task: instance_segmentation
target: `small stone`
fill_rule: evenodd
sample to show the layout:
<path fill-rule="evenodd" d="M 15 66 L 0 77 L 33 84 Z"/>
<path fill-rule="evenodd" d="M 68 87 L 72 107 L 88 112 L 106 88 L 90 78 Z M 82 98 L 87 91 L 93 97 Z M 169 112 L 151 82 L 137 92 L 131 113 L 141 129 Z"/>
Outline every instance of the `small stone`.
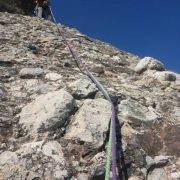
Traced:
<path fill-rule="evenodd" d="M 0 90 L 0 97 L 4 96 L 5 93 L 4 92 L 1 88 Z"/>
<path fill-rule="evenodd" d="M 39 48 L 36 44 L 35 44 L 32 43 L 28 45 L 28 47 L 34 54 L 38 54 Z"/>
<path fill-rule="evenodd" d="M 62 79 L 62 75 L 55 73 L 51 72 L 51 73 L 46 74 L 45 78 L 51 81 L 57 81 Z"/>
<path fill-rule="evenodd" d="M 30 92 L 30 94 L 35 93 L 41 94 L 45 94 L 51 91 L 55 91 L 56 89 L 56 88 L 48 84 L 40 84 L 40 85 L 30 88 L 28 92 Z"/>
<path fill-rule="evenodd" d="M 62 150 L 61 146 L 58 142 L 54 141 L 49 141 L 51 142 L 48 142 L 43 146 L 42 151 L 46 156 L 52 157 L 55 161 L 60 163 L 62 164 L 64 163 L 64 159 L 63 154 L 61 148 Z"/>
<path fill-rule="evenodd" d="M 135 71 L 138 73 L 142 73 L 147 70 L 149 69 L 152 70 L 163 71 L 165 69 L 163 64 L 159 61 L 153 58 L 149 57 L 144 57 L 146 58 L 141 59 L 137 65 L 136 64 Z"/>
<path fill-rule="evenodd" d="M 27 79 L 24 83 L 23 87 L 27 90 L 28 90 L 39 85 L 41 83 L 43 83 L 37 79 Z"/>
<path fill-rule="evenodd" d="M 156 72 L 154 75 L 155 78 L 160 81 L 176 81 L 176 77 L 175 73 L 168 71 L 163 71 L 161 72 Z"/>
<path fill-rule="evenodd" d="M 0 57 L 0 66 L 12 66 L 14 63 L 14 61 L 10 59 L 9 59 L 6 57 Z"/>
<path fill-rule="evenodd" d="M 56 180 L 67 179 L 68 175 L 68 171 L 66 170 L 58 170 L 54 172 L 54 177 Z M 52 178 L 52 177 L 51 176 L 51 178 Z"/>
<path fill-rule="evenodd" d="M 174 180 L 179 180 L 180 178 L 180 172 L 173 172 L 175 173 L 171 173 L 171 178 Z"/>
<path fill-rule="evenodd" d="M 91 97 L 96 95 L 94 94 L 98 93 L 96 92 L 98 91 L 96 87 L 89 79 L 85 78 L 82 78 L 78 80 L 69 84 L 69 88 L 70 88 L 72 92 L 74 97 L 79 99 Z"/>
<path fill-rule="evenodd" d="M 24 68 L 20 70 L 19 75 L 21 78 L 33 78 L 42 76 L 44 74 L 44 70 L 40 68 Z"/>
<path fill-rule="evenodd" d="M 137 176 L 136 176 L 132 176 L 127 179 L 129 180 L 143 180 L 145 178 Z"/>
<path fill-rule="evenodd" d="M 72 66 L 73 62 L 72 64 L 72 60 L 64 60 L 63 63 L 64 68 L 65 67 L 69 67 L 68 68 Z"/>
<path fill-rule="evenodd" d="M 178 106 L 177 105 L 174 109 L 174 112 L 175 116 L 179 118 L 179 124 L 180 122 L 180 107 Z"/>
<path fill-rule="evenodd" d="M 154 163 L 154 161 L 152 157 L 148 156 L 146 156 L 146 160 L 147 166 L 148 166 Z"/>
<path fill-rule="evenodd" d="M 27 79 L 24 83 L 23 87 L 27 90 L 25 91 L 31 95 L 32 94 L 45 94 L 51 91 L 55 91 L 57 88 L 49 84 L 44 84 L 41 80 L 35 79 Z"/>
<path fill-rule="evenodd" d="M 162 168 L 162 166 L 167 164 L 169 162 L 169 158 L 171 157 L 167 156 L 155 156 L 155 158 L 154 159 L 148 156 L 146 157 L 147 169 L 152 169 L 153 167 L 153 169 L 161 166 Z"/>
<path fill-rule="evenodd" d="M 110 59 L 113 61 L 120 65 L 120 66 L 127 65 L 129 64 L 127 60 L 125 58 L 117 56 L 114 56 Z"/>
<path fill-rule="evenodd" d="M 148 174 L 147 180 L 169 180 L 168 176 L 163 168 L 156 168 L 158 169 L 154 169 L 152 172 Z"/>
<path fill-rule="evenodd" d="M 84 173 L 79 174 L 77 176 L 77 180 L 89 180 L 89 175 Z"/>
<path fill-rule="evenodd" d="M 119 61 L 120 59 L 120 57 L 118 56 L 113 56 L 111 59 L 114 61 Z"/>
<path fill-rule="evenodd" d="M 9 165 L 11 165 L 9 164 L 14 165 L 18 163 L 18 157 L 17 156 L 14 152 L 6 151 L 1 154 L 0 155 L 0 166 L 3 166 L 7 164 Z"/>

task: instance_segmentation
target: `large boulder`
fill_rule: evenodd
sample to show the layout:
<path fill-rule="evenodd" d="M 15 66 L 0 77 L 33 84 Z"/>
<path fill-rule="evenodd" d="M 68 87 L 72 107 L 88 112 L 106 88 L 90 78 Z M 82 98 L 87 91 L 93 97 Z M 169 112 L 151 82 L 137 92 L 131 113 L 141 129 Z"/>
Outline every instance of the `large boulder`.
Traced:
<path fill-rule="evenodd" d="M 149 57 L 144 57 L 146 58 L 141 59 L 135 68 L 135 71 L 138 73 L 142 73 L 147 70 L 149 70 L 147 69 L 161 71 L 165 70 L 164 65 L 159 61 L 153 58 Z"/>
<path fill-rule="evenodd" d="M 146 107 L 142 105 L 136 101 L 135 100 L 127 99 L 129 100 L 125 100 L 121 101 L 121 102 L 118 107 L 119 113 L 121 117 L 121 120 L 125 121 L 129 119 L 130 120 L 137 124 L 142 123 L 151 123 L 157 120 L 158 120 L 159 116 L 156 112 L 152 107 Z"/>
<path fill-rule="evenodd" d="M 111 106 L 107 100 L 101 99 L 96 99 L 94 100 L 85 100 L 83 105 L 80 109 L 79 111 L 69 125 L 67 132 L 65 135 L 66 140 L 67 139 L 73 139 L 82 141 L 88 143 L 90 143 L 96 147 L 101 147 L 103 144 L 106 137 L 111 117 Z"/>
<path fill-rule="evenodd" d="M 45 132 L 43 131 L 55 129 L 64 125 L 73 111 L 75 107 L 75 101 L 71 95 L 67 92 L 64 90 L 58 90 L 60 91 L 56 91 L 50 92 L 44 95 L 41 95 L 38 97 L 32 102 L 28 104 L 24 107 L 22 108 L 22 112 L 18 115 L 20 116 L 19 123 L 21 125 L 26 129 L 32 133 L 32 134 L 40 131 Z"/>

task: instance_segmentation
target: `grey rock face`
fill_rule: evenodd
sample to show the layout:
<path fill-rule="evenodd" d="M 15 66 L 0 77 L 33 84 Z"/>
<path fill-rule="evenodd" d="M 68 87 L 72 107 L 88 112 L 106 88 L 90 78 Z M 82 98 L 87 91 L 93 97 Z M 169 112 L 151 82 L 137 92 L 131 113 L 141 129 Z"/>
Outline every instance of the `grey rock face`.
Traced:
<path fill-rule="evenodd" d="M 140 104 L 136 101 L 132 100 L 123 100 L 118 107 L 118 109 L 122 117 L 123 116 L 125 118 L 132 118 L 137 121 L 139 121 L 144 123 L 153 122 L 157 120 L 158 120 L 159 116 L 158 115 L 152 107 L 146 107 Z"/>
<path fill-rule="evenodd" d="M 107 101 L 103 99 L 96 99 L 94 100 L 85 100 L 83 105 L 70 124 L 65 135 L 66 140 L 67 139 L 78 139 L 84 142 L 93 144 L 97 147 L 101 147 L 103 145 L 105 138 L 106 132 L 108 131 L 108 127 L 111 116 L 111 107 L 108 101 Z"/>
<path fill-rule="evenodd" d="M 97 91 L 97 89 L 95 85 L 88 79 L 84 77 L 85 78 L 78 79 L 77 81 L 73 82 L 70 84 L 69 83 L 69 88 L 70 88 L 75 98 L 76 97 L 81 99 L 83 98 L 87 98 L 95 95 Z"/>
<path fill-rule="evenodd" d="M 21 69 L 21 71 L 19 72 L 19 76 L 22 78 L 32 78 L 42 76 L 44 73 L 43 69 L 39 68 L 25 68 Z"/>
<path fill-rule="evenodd" d="M 22 111 L 19 116 L 20 116 L 19 124 L 20 124 L 32 134 L 41 131 L 43 132 L 49 130 L 55 129 L 65 124 L 67 119 L 73 111 L 75 106 L 75 102 L 73 98 L 70 94 L 63 90 L 59 90 L 61 91 L 56 91 L 47 93 L 46 95 L 42 95 L 38 97 L 32 102 L 23 108 Z"/>
<path fill-rule="evenodd" d="M 153 58 L 149 57 L 144 57 L 146 58 L 141 59 L 135 68 L 135 70 L 137 73 L 141 73 L 149 69 L 152 70 L 154 70 L 161 71 L 165 69 L 163 64 L 159 61 Z"/>
<path fill-rule="evenodd" d="M 25 144 L 20 147 L 17 151 L 13 152 L 6 151 L 0 155 L 0 160 L 1 176 L 5 179 L 28 179 L 39 178 L 44 176 L 46 180 L 47 179 L 53 178 L 54 179 L 63 179 L 67 177 L 68 177 L 68 172 L 66 169 L 68 165 L 65 161 L 62 151 L 62 147 L 61 146 L 58 142 L 54 141 L 50 141 L 46 143 L 45 144 L 43 140 L 38 142 L 34 142 Z M 44 173 L 44 168 L 48 168 L 47 169 Z"/>

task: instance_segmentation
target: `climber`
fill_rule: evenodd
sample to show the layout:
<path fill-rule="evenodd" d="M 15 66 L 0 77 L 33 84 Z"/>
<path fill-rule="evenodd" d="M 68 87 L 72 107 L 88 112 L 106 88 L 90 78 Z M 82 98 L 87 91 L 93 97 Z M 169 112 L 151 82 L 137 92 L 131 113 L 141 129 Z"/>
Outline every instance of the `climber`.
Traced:
<path fill-rule="evenodd" d="M 49 5 L 50 5 L 49 0 L 35 0 L 36 5 L 35 9 L 35 13 L 37 17 L 42 18 L 49 20 L 50 20 L 52 19 L 50 10 Z"/>

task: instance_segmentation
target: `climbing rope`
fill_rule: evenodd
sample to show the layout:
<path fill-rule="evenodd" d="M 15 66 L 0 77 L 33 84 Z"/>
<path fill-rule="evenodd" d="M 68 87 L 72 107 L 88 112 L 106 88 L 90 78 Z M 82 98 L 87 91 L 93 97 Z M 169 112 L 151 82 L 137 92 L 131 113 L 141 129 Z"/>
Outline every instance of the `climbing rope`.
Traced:
<path fill-rule="evenodd" d="M 109 139 L 108 144 L 108 145 L 106 153 L 106 158 L 105 171 L 106 169 L 105 176 L 105 180 L 109 180 L 111 167 L 112 154 L 111 154 L 112 140 L 112 131 L 110 131 Z M 112 123 L 111 124 L 112 126 Z"/>
<path fill-rule="evenodd" d="M 102 93 L 109 102 L 110 102 L 112 111 L 111 120 L 110 132 L 106 156 L 106 165 L 105 167 L 106 171 L 105 176 L 105 180 L 109 180 L 111 175 L 110 174 L 111 170 L 112 172 L 112 180 L 117 180 L 117 169 L 116 171 L 117 165 L 117 158 L 116 139 L 116 119 L 115 108 L 113 103 L 108 93 L 100 83 L 94 76 L 92 73 L 90 73 L 85 65 L 80 64 L 80 60 L 74 49 L 73 45 L 68 42 L 65 35 L 60 29 L 58 25 L 52 10 L 51 6 L 49 6 L 51 13 L 52 18 L 57 28 L 58 32 L 59 36 L 60 35 L 67 46 L 76 64 L 81 72 L 89 77 L 92 81 Z M 112 165 L 111 167 L 111 163 L 112 161 Z"/>

